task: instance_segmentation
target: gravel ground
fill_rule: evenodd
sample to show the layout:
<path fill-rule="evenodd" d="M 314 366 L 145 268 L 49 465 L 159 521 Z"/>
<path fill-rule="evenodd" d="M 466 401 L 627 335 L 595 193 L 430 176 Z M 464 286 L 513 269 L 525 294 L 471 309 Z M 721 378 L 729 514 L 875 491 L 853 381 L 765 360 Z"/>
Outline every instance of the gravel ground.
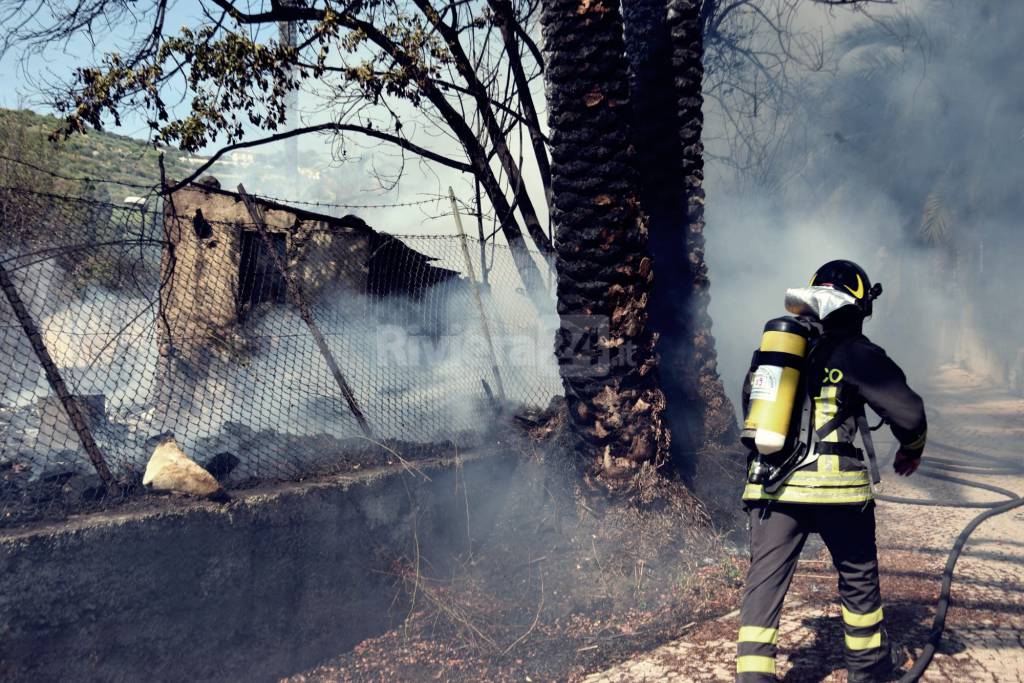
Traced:
<path fill-rule="evenodd" d="M 940 649 L 923 681 L 1024 681 L 1024 508 L 988 520 L 972 535 L 956 567 L 952 601 Z M 913 506 L 883 502 L 878 506 L 878 537 L 887 625 L 891 635 L 916 658 L 927 638 L 940 585 L 940 575 L 953 540 L 979 510 Z M 954 369 L 945 369 L 925 394 L 929 407 L 931 444 L 924 455 L 974 465 L 1021 463 L 1018 445 L 1024 435 L 1024 399 L 1010 397 Z M 780 632 L 779 674 L 783 681 L 846 681 L 840 646 L 842 635 L 834 572 L 820 544 L 808 544 L 788 599 Z M 697 626 L 684 637 L 585 678 L 590 683 L 657 681 L 727 681 L 733 679 L 734 638 L 739 625 L 736 612 Z M 883 492 L 892 496 L 960 501 L 995 501 L 995 494 L 917 476 L 903 480 L 892 474 L 887 456 L 891 442 L 879 439 L 878 449 L 883 461 Z M 958 476 L 1024 493 L 1024 475 L 987 476 L 973 473 Z"/>

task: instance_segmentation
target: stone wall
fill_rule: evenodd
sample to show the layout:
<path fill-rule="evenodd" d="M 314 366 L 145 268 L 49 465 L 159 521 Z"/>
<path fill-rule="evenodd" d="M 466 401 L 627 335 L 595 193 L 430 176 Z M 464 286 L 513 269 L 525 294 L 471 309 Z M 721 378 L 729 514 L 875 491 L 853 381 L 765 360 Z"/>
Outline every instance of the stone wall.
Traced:
<path fill-rule="evenodd" d="M 254 492 L 228 506 L 170 501 L 150 511 L 106 513 L 77 519 L 61 525 L 6 532 L 0 542 L 0 680 L 153 681 L 269 681 L 310 667 L 399 622 L 405 613 L 395 578 L 387 572 L 397 557 L 413 558 L 413 537 L 431 570 L 442 576 L 454 558 L 487 533 L 507 485 L 512 462 L 493 456 L 464 458 L 457 468 L 449 459 L 418 464 L 426 477 L 402 469 L 372 472 Z"/>

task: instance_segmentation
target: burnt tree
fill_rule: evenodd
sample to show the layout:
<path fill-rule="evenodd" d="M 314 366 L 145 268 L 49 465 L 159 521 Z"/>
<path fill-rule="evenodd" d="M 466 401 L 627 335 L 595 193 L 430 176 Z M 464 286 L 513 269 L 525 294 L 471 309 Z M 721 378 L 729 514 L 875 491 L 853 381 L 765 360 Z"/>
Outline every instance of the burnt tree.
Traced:
<path fill-rule="evenodd" d="M 717 374 L 707 296 L 708 280 L 703 251 L 703 163 L 701 142 L 701 25 L 693 20 L 699 17 L 699 2 L 677 2 L 674 12 L 675 23 L 670 31 L 665 0 L 624 0 L 626 49 L 630 62 L 632 132 L 638 163 L 641 202 L 649 220 L 650 250 L 655 276 L 650 297 L 651 324 L 658 336 L 662 383 L 671 410 L 665 415 L 672 432 L 672 464 L 686 476 L 692 475 L 696 461 L 696 451 L 707 441 L 724 441 L 735 437 L 734 413 Z"/>
<path fill-rule="evenodd" d="M 549 0 L 542 9 L 552 158 L 553 220 L 556 232 L 559 313 L 562 323 L 558 339 L 562 377 L 568 403 L 570 428 L 578 451 L 591 471 L 613 488 L 623 488 L 640 474 L 666 462 L 670 435 L 663 423 L 666 400 L 659 385 L 655 338 L 648 322 L 647 304 L 653 275 L 648 249 L 646 220 L 638 204 L 638 181 L 630 136 L 629 86 L 618 0 Z"/>
<path fill-rule="evenodd" d="M 657 335 L 663 385 L 671 410 L 666 417 L 672 430 L 672 463 L 685 475 L 693 475 L 697 450 L 707 443 L 727 443 L 737 439 L 735 415 L 719 376 L 709 306 L 710 284 L 705 256 L 703 108 L 705 89 L 710 87 L 721 108 L 723 93 L 739 92 L 753 100 L 776 100 L 787 92 L 787 62 L 813 67 L 820 57 L 818 45 L 792 28 L 800 1 L 779 0 L 769 5 L 746 0 L 723 3 L 716 0 L 624 0 L 626 53 L 630 61 L 632 124 L 640 178 L 640 200 L 649 219 L 650 249 L 655 275 L 650 298 L 651 323 Z M 743 47 L 743 37 L 777 34 L 779 55 L 762 54 Z M 731 138 L 749 145 L 749 131 L 734 123 Z M 865 5 L 871 0 L 812 0 L 824 5 Z M 711 81 L 705 78 L 706 61 L 710 63 Z M 705 44 L 711 45 L 711 55 L 705 55 Z"/>
<path fill-rule="evenodd" d="M 685 199 L 685 216 L 682 240 L 686 257 L 683 266 L 684 277 L 678 282 L 663 282 L 656 286 L 656 296 L 663 302 L 679 301 L 685 308 L 682 316 L 659 316 L 673 326 L 666 330 L 666 338 L 672 340 L 670 362 L 685 387 L 684 405 L 688 414 L 700 414 L 703 441 L 729 442 L 737 438 L 734 412 L 717 372 L 717 354 L 711 330 L 712 322 L 709 312 L 710 286 L 704 248 L 705 207 L 702 97 L 704 36 L 700 0 L 670 0 L 669 17 L 672 45 L 672 61 L 677 102 L 676 112 L 681 152 L 680 158 L 682 187 Z"/>

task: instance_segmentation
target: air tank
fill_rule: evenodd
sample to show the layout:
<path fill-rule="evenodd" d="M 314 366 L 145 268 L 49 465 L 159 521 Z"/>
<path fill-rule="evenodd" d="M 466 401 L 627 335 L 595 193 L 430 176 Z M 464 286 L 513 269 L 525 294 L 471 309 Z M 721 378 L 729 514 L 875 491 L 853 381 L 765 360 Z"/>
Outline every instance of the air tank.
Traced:
<path fill-rule="evenodd" d="M 764 455 L 776 453 L 784 447 L 788 436 L 800 379 L 800 372 L 808 347 L 808 330 L 793 318 L 785 317 L 771 320 L 765 325 L 757 360 L 758 365 L 751 374 L 749 407 L 740 438 L 745 446 Z"/>

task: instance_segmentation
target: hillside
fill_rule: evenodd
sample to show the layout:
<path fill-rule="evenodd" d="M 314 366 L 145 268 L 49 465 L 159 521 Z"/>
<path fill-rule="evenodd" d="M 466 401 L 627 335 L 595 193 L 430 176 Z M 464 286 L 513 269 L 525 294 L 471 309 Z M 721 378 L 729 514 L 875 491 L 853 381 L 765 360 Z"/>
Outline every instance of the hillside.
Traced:
<path fill-rule="evenodd" d="M 49 133 L 58 127 L 58 118 L 25 110 L 0 109 L 0 180 L 4 186 L 47 189 L 72 193 L 83 189 L 80 183 L 56 177 L 51 182 L 41 182 L 50 174 L 76 179 L 93 179 L 143 185 L 157 185 L 160 177 L 158 159 L 160 152 L 164 152 L 168 178 L 181 178 L 195 168 L 183 161 L 187 155 L 174 149 L 159 150 L 143 141 L 120 135 L 92 130 L 84 135 L 76 135 L 61 143 L 53 143 L 48 140 Z M 114 198 L 130 189 L 113 182 L 100 182 L 107 194 Z M 13 163 L 12 158 L 25 164 Z"/>
<path fill-rule="evenodd" d="M 59 119 L 26 110 L 0 109 L 0 187 L 18 187 L 78 196 L 109 198 L 118 204 L 127 195 L 142 194 L 143 190 L 114 182 L 154 186 L 159 182 L 158 156 L 163 151 L 168 182 L 176 182 L 193 173 L 205 157 L 167 148 L 157 149 L 142 140 L 116 134 L 91 130 L 87 134 L 74 136 L 55 145 L 48 140 L 49 134 L 59 126 Z M 301 148 L 297 167 L 290 167 L 284 147 L 280 145 L 225 154 L 210 172 L 218 178 L 224 187 L 233 188 L 241 182 L 258 193 L 304 201 L 360 204 L 366 201 L 365 179 L 374 173 L 365 160 L 349 160 L 344 169 L 332 165 L 330 142 L 316 137 Z M 95 184 L 63 180 L 57 176 L 106 181 Z M 9 161 L 5 157 L 41 167 L 42 171 Z M 380 203 L 379 192 L 375 192 L 370 204 Z"/>

